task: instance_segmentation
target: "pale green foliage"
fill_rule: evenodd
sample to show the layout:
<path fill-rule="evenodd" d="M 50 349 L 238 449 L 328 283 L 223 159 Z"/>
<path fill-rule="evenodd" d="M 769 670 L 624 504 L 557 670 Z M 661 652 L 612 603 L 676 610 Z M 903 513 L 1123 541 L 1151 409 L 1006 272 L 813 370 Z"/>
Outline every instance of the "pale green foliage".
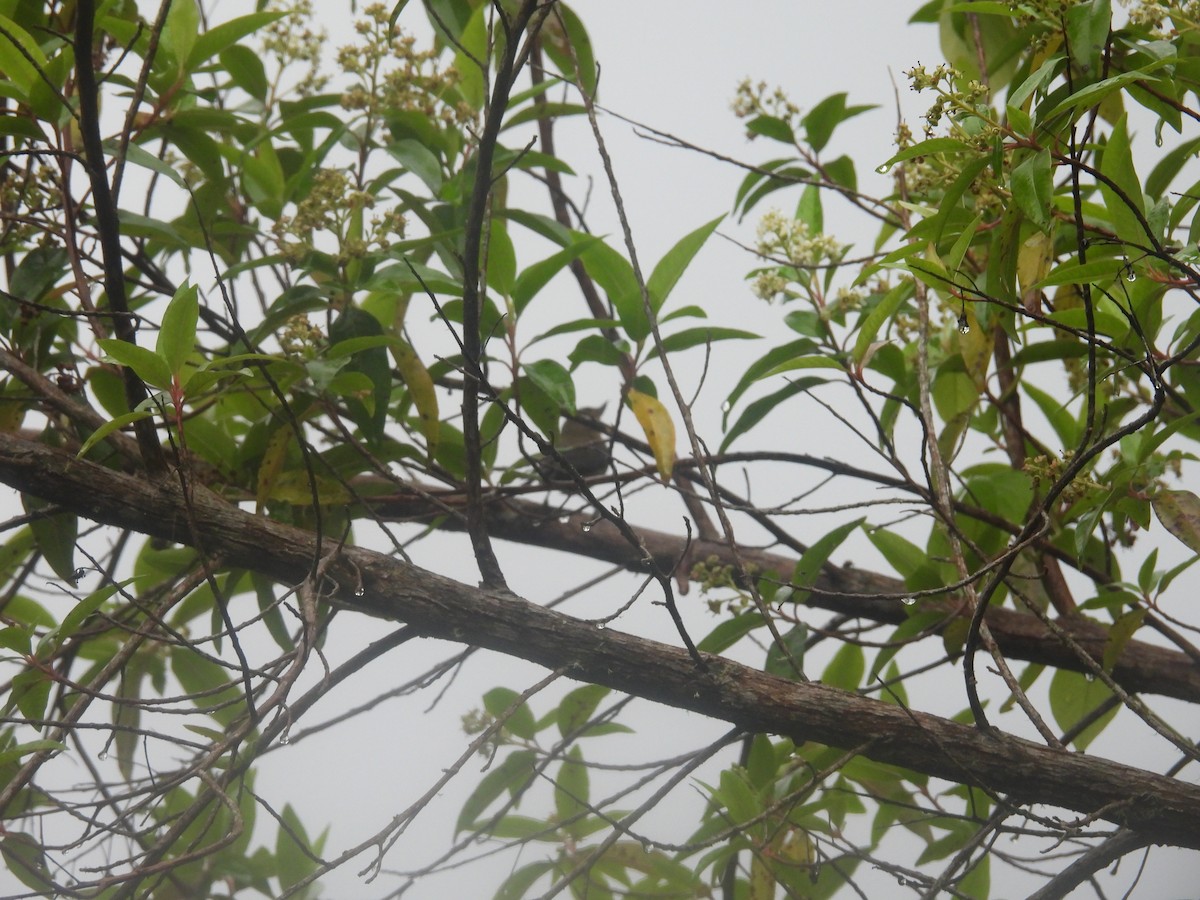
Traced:
<path fill-rule="evenodd" d="M 836 155 L 842 125 L 869 110 L 839 92 L 813 102 L 758 81 L 734 85 L 733 118 L 780 156 L 750 166 L 727 217 L 677 225 L 678 238 L 641 279 L 627 247 L 576 217 L 575 161 L 555 158 L 531 130 L 586 111 L 571 82 L 596 91 L 595 51 L 581 18 L 561 5 L 540 26 L 537 75 L 497 89 L 504 57 L 538 29 L 505 32 L 526 4 L 427 0 L 435 42 L 414 38 L 420 4 L 363 7 L 354 44 L 335 50 L 335 72 L 321 69 L 325 41 L 305 0 L 212 24 L 190 0 L 175 0 L 158 45 L 132 2 L 102 7 L 93 54 L 107 111 L 101 123 L 83 120 L 69 22 L 59 4 L 9 3 L 0 39 L 5 105 L 0 244 L 7 262 L 0 324 L 8 373 L 0 394 L 0 428 L 119 469 L 142 465 L 126 426 L 153 420 L 179 483 L 322 535 L 327 549 L 370 535 L 407 560 L 430 529 L 462 527 L 472 491 L 523 540 L 613 558 L 541 526 L 573 511 L 587 515 L 579 534 L 629 514 L 625 503 L 675 504 L 672 484 L 709 516 L 714 496 L 694 473 L 708 464 L 724 514 L 778 544 L 743 565 L 712 516 L 702 557 L 680 536 L 673 577 L 698 582 L 713 620 L 699 650 L 753 657 L 768 673 L 1030 733 L 1014 694 L 1045 712 L 1044 737 L 1082 750 L 1136 714 L 1178 748 L 1172 727 L 1120 693 L 1121 655 L 1150 626 L 1169 636 L 1182 667 L 1194 649 L 1163 617 L 1200 542 L 1196 495 L 1176 484 L 1200 438 L 1200 283 L 1194 125 L 1200 82 L 1198 4 L 1138 1 L 1116 29 L 1106 0 L 923 5 L 916 18 L 939 27 L 947 62 L 911 68 L 908 83 L 930 100 L 925 116 L 851 155 Z M 5 693 L 0 753 L 7 868 L 34 892 L 107 890 L 104 896 L 318 896 L 325 826 L 255 796 L 254 768 L 310 721 L 307 702 L 352 671 L 323 672 L 318 648 L 351 614 L 330 615 L 318 564 L 298 588 L 181 546 L 91 527 L 87 506 L 57 509 L 28 492 L 0 547 Z M 872 760 L 869 750 L 746 733 L 650 768 L 654 788 L 681 772 L 704 799 L 660 835 L 639 821 L 650 788 L 600 765 L 629 728 L 626 699 L 595 683 L 540 697 L 493 685 L 463 726 L 486 761 L 458 815 L 449 866 L 480 843 L 517 851 L 497 897 L 537 896 L 562 879 L 577 896 L 845 897 L 867 870 L 984 898 L 1009 851 L 989 844 L 994 829 L 1016 836 L 992 794 Z M 1095 657 L 1014 652 L 1011 681 L 986 712 L 953 665 L 981 647 L 975 604 L 1105 626 Z M 776 302 L 766 337 L 745 329 L 734 305 L 674 290 L 715 233 L 758 216 L 744 303 Z M 604 392 L 610 405 L 603 471 L 575 472 L 555 455 L 563 418 Z M 104 127 L 104 178 L 123 170 L 119 234 L 85 182 L 85 130 Z M 693 434 L 668 373 L 702 364 L 700 400 L 725 412 L 719 434 Z M 825 208 L 850 202 L 877 235 L 855 247 L 825 229 Z M 100 775 L 78 795 L 40 768 L 55 752 Z M 1086 836 L 1043 817 L 1017 853 L 1031 855 Z M 791 488 L 818 470 L 838 478 L 833 498 L 808 508 Z M 1142 547 L 1153 510 L 1187 556 Z M 883 571 L 836 565 L 855 542 Z M 860 186 L 860 165 L 891 177 L 882 197 Z M 918 858 L 895 858 L 897 831 L 919 842 Z M 370 822 L 383 848 L 408 824 Z M 136 345 L 112 328 L 125 315 L 140 322 Z M 634 534 L 629 568 L 653 567 Z M 605 628 L 627 608 L 614 604 L 589 620 Z M 116 309 L 112 278 L 124 278 L 129 310 Z M 936 691 L 911 673 L 926 665 L 939 671 Z M 554 501 L 535 515 L 523 501 L 547 491 Z M 297 659 L 320 685 L 295 682 Z M 842 446 L 870 449 L 862 468 Z M 463 283 L 478 258 L 480 284 Z"/>

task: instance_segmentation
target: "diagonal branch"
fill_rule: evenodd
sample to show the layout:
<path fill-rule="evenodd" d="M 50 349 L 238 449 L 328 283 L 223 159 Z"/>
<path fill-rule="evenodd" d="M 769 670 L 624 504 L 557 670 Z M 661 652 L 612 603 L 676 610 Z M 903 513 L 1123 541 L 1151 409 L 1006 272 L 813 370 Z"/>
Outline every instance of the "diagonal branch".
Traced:
<path fill-rule="evenodd" d="M 842 748 L 865 746 L 864 756 L 1023 801 L 1060 807 L 1136 830 L 1146 841 L 1200 849 L 1200 786 L 1103 759 L 1057 750 L 1010 736 L 984 734 L 971 727 L 815 683 L 792 682 L 713 656 L 706 671 L 699 671 L 684 650 L 593 625 L 541 607 L 506 592 L 475 588 L 363 548 L 346 548 L 330 564 L 327 575 L 342 605 L 388 620 L 405 622 L 426 636 L 473 644 L 555 669 L 565 666 L 572 677 L 728 722 L 749 731 L 784 735 L 798 742 L 811 740 Z M 315 535 L 244 512 L 197 486 L 190 517 L 183 512 L 185 498 L 177 485 L 132 477 L 8 434 L 0 434 L 0 481 L 99 521 L 170 541 L 189 542 L 194 529 L 231 566 L 245 567 L 293 583 L 307 572 L 315 547 Z"/>
<path fill-rule="evenodd" d="M 685 540 L 677 535 L 640 527 L 636 530 L 647 555 L 635 550 L 608 522 L 596 522 L 590 513 L 564 514 L 533 502 L 507 499 L 486 506 L 487 528 L 494 537 L 616 564 L 640 574 L 648 571 L 647 557 L 661 568 L 669 568 L 687 549 L 694 560 L 714 559 L 718 566 L 732 566 L 734 561 L 727 544 L 721 540 L 694 539 L 689 549 Z M 897 625 L 909 619 L 910 611 L 899 599 L 910 594 L 901 580 L 860 568 L 827 566 L 818 576 L 806 605 L 866 620 Z M 1150 693 L 1200 703 L 1200 667 L 1185 653 L 1132 639 L 1125 646 L 1110 674 L 1129 692 Z M 1069 647 L 1031 614 L 990 606 L 985 617 L 1000 648 L 1007 657 L 1085 673 L 1090 670 Z M 441 496 L 436 503 L 415 495 L 373 499 L 372 508 L 384 518 L 437 522 L 437 528 L 461 530 L 461 518 L 444 514 L 455 501 Z M 1111 636 L 1108 629 L 1082 615 L 1057 619 L 1058 626 L 1095 661 L 1101 661 Z M 743 546 L 738 549 L 743 563 L 755 572 L 788 579 L 797 561 L 794 556 Z M 938 634 L 966 615 L 956 600 L 925 599 L 916 609 L 945 613 L 943 621 L 930 629 Z"/>

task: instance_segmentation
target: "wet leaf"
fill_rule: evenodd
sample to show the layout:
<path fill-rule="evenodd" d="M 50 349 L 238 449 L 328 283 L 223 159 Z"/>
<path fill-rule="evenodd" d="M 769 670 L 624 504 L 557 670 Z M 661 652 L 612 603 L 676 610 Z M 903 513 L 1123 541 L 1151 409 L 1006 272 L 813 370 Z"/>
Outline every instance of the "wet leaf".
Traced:
<path fill-rule="evenodd" d="M 1184 490 L 1161 491 L 1152 498 L 1152 505 L 1161 524 L 1170 532 L 1195 553 L 1200 553 L 1200 499 L 1194 492 Z"/>
<path fill-rule="evenodd" d="M 673 470 L 676 457 L 675 450 L 675 429 L 673 421 L 665 406 L 656 398 L 631 388 L 627 395 L 628 401 L 637 419 L 641 425 L 654 454 L 659 475 L 665 482 L 669 479 Z"/>

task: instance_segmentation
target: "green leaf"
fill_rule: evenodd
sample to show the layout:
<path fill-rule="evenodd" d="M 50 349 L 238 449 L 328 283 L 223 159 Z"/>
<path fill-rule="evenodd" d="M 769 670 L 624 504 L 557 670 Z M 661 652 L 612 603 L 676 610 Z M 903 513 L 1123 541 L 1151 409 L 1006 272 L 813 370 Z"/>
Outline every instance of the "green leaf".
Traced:
<path fill-rule="evenodd" d="M 346 371 L 364 374 L 372 385 L 372 409 L 356 398 L 349 398 L 347 405 L 363 433 L 374 442 L 382 439 L 387 421 L 392 384 L 392 377 L 386 346 L 388 341 L 378 320 L 368 312 L 349 305 L 330 326 L 331 355 L 337 352 L 339 343 L 365 338 L 383 339 L 376 342 L 367 341 L 362 345 L 352 344 L 352 360 Z"/>
<path fill-rule="evenodd" d="M 0 41 L 0 73 L 20 91 L 21 99 L 27 102 L 35 85 L 41 80 L 38 72 L 47 65 L 47 59 L 38 44 L 25 29 L 6 16 L 0 15 L 0 28 L 4 29 L 5 35 Z"/>
<path fill-rule="evenodd" d="M 1167 58 L 1156 62 L 1137 70 L 1121 73 L 1080 89 L 1057 104 L 1047 112 L 1039 112 L 1039 120 L 1045 121 L 1065 111 L 1095 106 L 1109 95 L 1138 81 L 1154 81 L 1149 77 L 1151 72 L 1171 62 L 1176 62 L 1175 58 Z"/>
<path fill-rule="evenodd" d="M 760 339 L 760 335 L 739 329 L 708 326 L 693 327 L 662 338 L 662 352 L 671 353 L 697 346 L 707 346 L 716 341 L 735 340 Z"/>
<path fill-rule="evenodd" d="M 555 711 L 555 721 L 561 735 L 565 738 L 572 736 L 591 718 L 599 704 L 610 693 L 610 689 L 601 685 L 586 685 L 572 691 L 565 696 Z"/>
<path fill-rule="evenodd" d="M 1042 230 L 1048 232 L 1051 222 L 1051 210 L 1053 202 L 1053 185 L 1051 171 L 1051 158 L 1048 150 L 1044 149 L 1029 156 L 1013 169 L 1011 179 L 1011 186 L 1013 198 L 1017 205 L 1030 221 Z"/>
<path fill-rule="evenodd" d="M 281 887 L 285 889 L 302 881 L 316 871 L 319 862 L 308 838 L 303 823 L 291 804 L 285 804 L 281 816 L 283 826 L 278 831 L 276 838 L 275 857 L 278 868 L 278 876 Z"/>
<path fill-rule="evenodd" d="M 125 156 L 127 161 L 147 169 L 170 180 L 180 188 L 187 189 L 187 184 L 176 167 L 150 153 L 140 146 L 134 143 L 129 143 L 125 148 Z M 121 148 L 120 143 L 114 140 L 104 141 L 105 150 L 114 156 Z"/>
<path fill-rule="evenodd" d="M 724 453 L 734 440 L 751 429 L 770 413 L 780 407 L 784 401 L 797 394 L 805 392 L 814 386 L 826 383 L 825 379 L 810 376 L 790 381 L 785 387 L 766 396 L 758 399 L 747 405 L 733 425 L 726 430 L 718 452 Z"/>
<path fill-rule="evenodd" d="M 569 823 L 572 819 L 585 816 L 589 810 L 587 805 L 590 794 L 590 785 L 587 767 L 583 763 L 582 749 L 576 744 L 571 747 L 561 765 L 556 779 L 554 797 L 556 814 L 558 822 Z M 581 823 L 577 821 L 572 825 L 565 825 L 567 832 L 578 835 L 578 830 Z"/>
<path fill-rule="evenodd" d="M 802 123 L 805 127 L 807 142 L 812 149 L 819 153 L 827 144 L 837 126 L 846 120 L 875 108 L 873 105 L 846 106 L 847 93 L 841 92 L 827 97 L 819 102 L 804 116 Z"/>
<path fill-rule="evenodd" d="M 845 366 L 837 360 L 827 356 L 804 356 L 782 363 L 761 375 L 760 380 L 785 372 L 804 369 L 833 369 L 845 372 Z"/>
<path fill-rule="evenodd" d="M 517 265 L 514 247 L 503 221 L 497 218 L 492 220 L 487 238 L 486 250 L 487 256 L 483 266 L 489 287 L 503 296 L 510 296 L 515 282 Z"/>
<path fill-rule="evenodd" d="M 649 324 L 642 299 L 641 291 L 630 263 L 615 250 L 602 241 L 598 241 L 586 248 L 580 256 L 588 273 L 605 292 L 617 315 L 626 334 L 634 341 L 641 341 L 650 333 Z"/>
<path fill-rule="evenodd" d="M 537 755 L 531 750 L 518 750 L 510 754 L 496 767 L 482 778 L 463 806 L 455 825 L 455 835 L 473 827 L 485 810 L 505 791 L 515 796 L 522 791 L 534 775 Z"/>
<path fill-rule="evenodd" d="M 61 624 L 53 633 L 60 643 L 76 633 L 96 610 L 114 595 L 136 579 L 131 577 L 119 583 L 107 584 L 94 591 L 74 606 L 70 612 L 65 616 Z"/>
<path fill-rule="evenodd" d="M 535 736 L 537 728 L 535 719 L 527 704 L 520 702 L 520 694 L 508 688 L 498 687 L 487 692 L 483 698 L 485 709 L 497 720 L 503 719 L 502 723 L 508 731 L 520 738 L 531 739 Z M 510 713 L 510 708 L 519 703 Z"/>
<path fill-rule="evenodd" d="M 570 413 L 575 413 L 575 389 L 573 380 L 567 369 L 554 360 L 542 360 L 522 365 L 525 375 L 556 403 L 561 410 Z"/>
<path fill-rule="evenodd" d="M 574 241 L 571 245 L 536 263 L 529 266 L 518 275 L 511 290 L 511 295 L 515 309 L 519 315 L 555 275 L 586 251 L 591 245 L 599 241 L 597 237 L 586 236 Z"/>
<path fill-rule="evenodd" d="M 856 690 L 860 687 L 865 670 L 865 656 L 862 647 L 847 643 L 838 650 L 823 672 L 821 679 L 822 683 L 847 690 Z"/>
<path fill-rule="evenodd" d="M 197 287 L 185 284 L 178 289 L 165 311 L 156 346 L 157 355 L 164 360 L 172 375 L 178 376 L 185 362 L 194 349 L 196 340 L 196 327 L 198 319 L 198 292 Z"/>
<path fill-rule="evenodd" d="M 204 710 L 223 726 L 228 726 L 245 712 L 245 699 L 240 690 L 231 682 L 224 668 L 189 648 L 181 646 L 174 648 L 171 654 L 171 670 L 197 707 Z"/>
<path fill-rule="evenodd" d="M 721 215 L 683 237 L 660 259 L 647 281 L 647 288 L 653 309 L 656 313 L 662 306 L 683 273 L 704 244 L 725 217 Z"/>
<path fill-rule="evenodd" d="M 1032 398 L 1054 429 L 1064 449 L 1074 447 L 1078 444 L 1079 425 L 1062 400 L 1036 387 L 1026 379 L 1021 385 L 1026 394 Z"/>
<path fill-rule="evenodd" d="M 200 18 L 197 0 L 174 0 L 168 12 L 160 41 L 161 47 L 167 51 L 176 64 L 177 77 L 188 71 L 188 62 L 199 33 Z"/>
<path fill-rule="evenodd" d="M 1068 730 L 1112 696 L 1111 692 L 1101 681 L 1088 678 L 1077 672 L 1059 669 L 1052 679 L 1049 691 L 1050 707 L 1055 720 L 1063 730 Z M 1117 712 L 1119 704 L 1082 731 L 1072 742 L 1078 750 L 1083 751 L 1095 739 Z"/>
<path fill-rule="evenodd" d="M 534 884 L 546 874 L 554 870 L 559 863 L 555 861 L 537 861 L 525 865 L 511 873 L 501 885 L 495 896 L 495 900 L 521 900 L 526 897 Z"/>
<path fill-rule="evenodd" d="M 1135 170 L 1126 117 L 1122 116 L 1113 128 L 1104 147 L 1100 162 L 1100 171 L 1107 178 L 1101 180 L 1099 185 L 1108 213 L 1118 237 L 1125 242 L 1139 247 L 1147 244 L 1153 238 L 1142 223 L 1145 216 L 1145 202 L 1140 182 Z"/>
<path fill-rule="evenodd" d="M 551 33 L 543 32 L 544 48 L 560 71 L 578 81 L 589 95 L 595 97 L 598 87 L 598 72 L 589 35 L 578 15 L 568 6 L 560 3 L 551 21 L 561 21 L 565 28 L 565 36 L 558 28 Z M 564 38 L 570 45 L 569 51 L 563 42 Z"/>
<path fill-rule="evenodd" d="M 241 16 L 211 27 L 197 37 L 187 58 L 187 69 L 193 71 L 212 57 L 234 47 L 242 38 L 261 30 L 265 26 L 288 16 L 286 12 L 258 12 Z"/>
<path fill-rule="evenodd" d="M 49 508 L 49 504 L 32 494 L 22 493 L 22 502 L 27 512 L 34 514 L 29 524 L 37 543 L 38 549 L 57 576 L 70 584 L 75 585 L 75 553 L 78 534 L 78 517 L 71 512 L 59 512 L 49 515 L 36 515 L 42 510 Z"/>
<path fill-rule="evenodd" d="M 817 347 L 815 342 L 807 338 L 802 338 L 777 347 L 773 348 L 749 366 L 727 398 L 726 403 L 727 408 L 731 408 L 748 388 L 762 378 L 763 374 L 786 360 L 813 353 Z"/>
<path fill-rule="evenodd" d="M 803 679 L 803 667 L 808 638 L 808 628 L 802 623 L 798 623 L 781 636 L 786 655 L 778 642 L 773 641 L 768 649 L 764 666 L 764 671 L 781 678 L 792 680 Z"/>
<path fill-rule="evenodd" d="M 152 351 L 119 339 L 99 339 L 98 344 L 110 360 L 130 368 L 144 382 L 154 387 L 164 390 L 170 390 L 172 377 L 170 368 L 164 359 Z"/>
<path fill-rule="evenodd" d="M 796 145 L 795 135 L 790 125 L 781 118 L 767 115 L 758 115 L 746 123 L 746 130 L 749 135 L 756 136 L 763 136 L 788 145 Z"/>
<path fill-rule="evenodd" d="M 51 896 L 59 893 L 58 887 L 49 872 L 44 848 L 42 842 L 29 835 L 9 830 L 0 841 L 0 854 L 3 858 L 8 872 L 15 877 L 24 885 L 42 896 Z"/>
<path fill-rule="evenodd" d="M 31 740 L 27 743 L 0 750 L 0 767 L 22 760 L 27 756 L 49 752 L 59 752 L 67 749 L 67 745 L 57 740 L 41 739 L 43 740 Z"/>
<path fill-rule="evenodd" d="M 897 573 L 905 579 L 906 585 L 910 590 L 926 590 L 943 586 L 943 581 L 936 565 L 925 551 L 898 534 L 881 528 L 865 529 L 868 538 Z"/>
<path fill-rule="evenodd" d="M 808 589 L 817 581 L 830 556 L 865 520 L 863 517 L 836 527 L 821 537 L 806 550 L 797 563 L 791 577 L 791 584 L 799 589 L 795 595 L 796 602 L 806 602 L 809 595 Z"/>
<path fill-rule="evenodd" d="M 735 644 L 750 631 L 765 626 L 761 614 L 755 611 L 740 614 L 721 622 L 696 645 L 699 651 L 707 653 L 720 654 Z"/>
<path fill-rule="evenodd" d="M 1066 36 L 1073 63 L 1080 70 L 1083 80 L 1091 83 L 1100 73 L 1102 65 L 1101 60 L 1108 43 L 1112 16 L 1110 0 L 1086 0 L 1072 4 L 1067 10 L 1065 16 Z"/>
<path fill-rule="evenodd" d="M 899 308 L 912 294 L 913 286 L 912 281 L 904 280 L 891 289 L 865 314 L 859 327 L 852 356 L 856 363 L 861 366 L 883 323 L 890 321 Z"/>
<path fill-rule="evenodd" d="M 1129 611 L 1120 616 L 1109 628 L 1109 635 L 1105 645 L 1103 656 L 1103 667 L 1106 672 L 1112 672 L 1124 649 L 1132 639 L 1142 624 L 1148 612 L 1146 608 L 1137 608 Z"/>
<path fill-rule="evenodd" d="M 954 154 L 975 151 L 971 145 L 957 139 L 945 137 L 928 139 L 898 152 L 877 168 L 880 173 L 885 173 L 897 163 L 920 157 L 943 153 Z"/>

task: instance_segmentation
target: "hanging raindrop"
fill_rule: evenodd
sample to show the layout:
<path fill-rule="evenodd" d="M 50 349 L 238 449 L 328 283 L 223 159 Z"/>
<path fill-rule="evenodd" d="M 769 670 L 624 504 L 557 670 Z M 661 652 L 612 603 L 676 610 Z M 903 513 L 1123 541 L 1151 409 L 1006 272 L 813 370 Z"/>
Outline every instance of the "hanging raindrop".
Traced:
<path fill-rule="evenodd" d="M 964 335 L 970 333 L 971 329 L 968 319 L 965 313 L 959 316 L 957 325 L 959 333 Z"/>

